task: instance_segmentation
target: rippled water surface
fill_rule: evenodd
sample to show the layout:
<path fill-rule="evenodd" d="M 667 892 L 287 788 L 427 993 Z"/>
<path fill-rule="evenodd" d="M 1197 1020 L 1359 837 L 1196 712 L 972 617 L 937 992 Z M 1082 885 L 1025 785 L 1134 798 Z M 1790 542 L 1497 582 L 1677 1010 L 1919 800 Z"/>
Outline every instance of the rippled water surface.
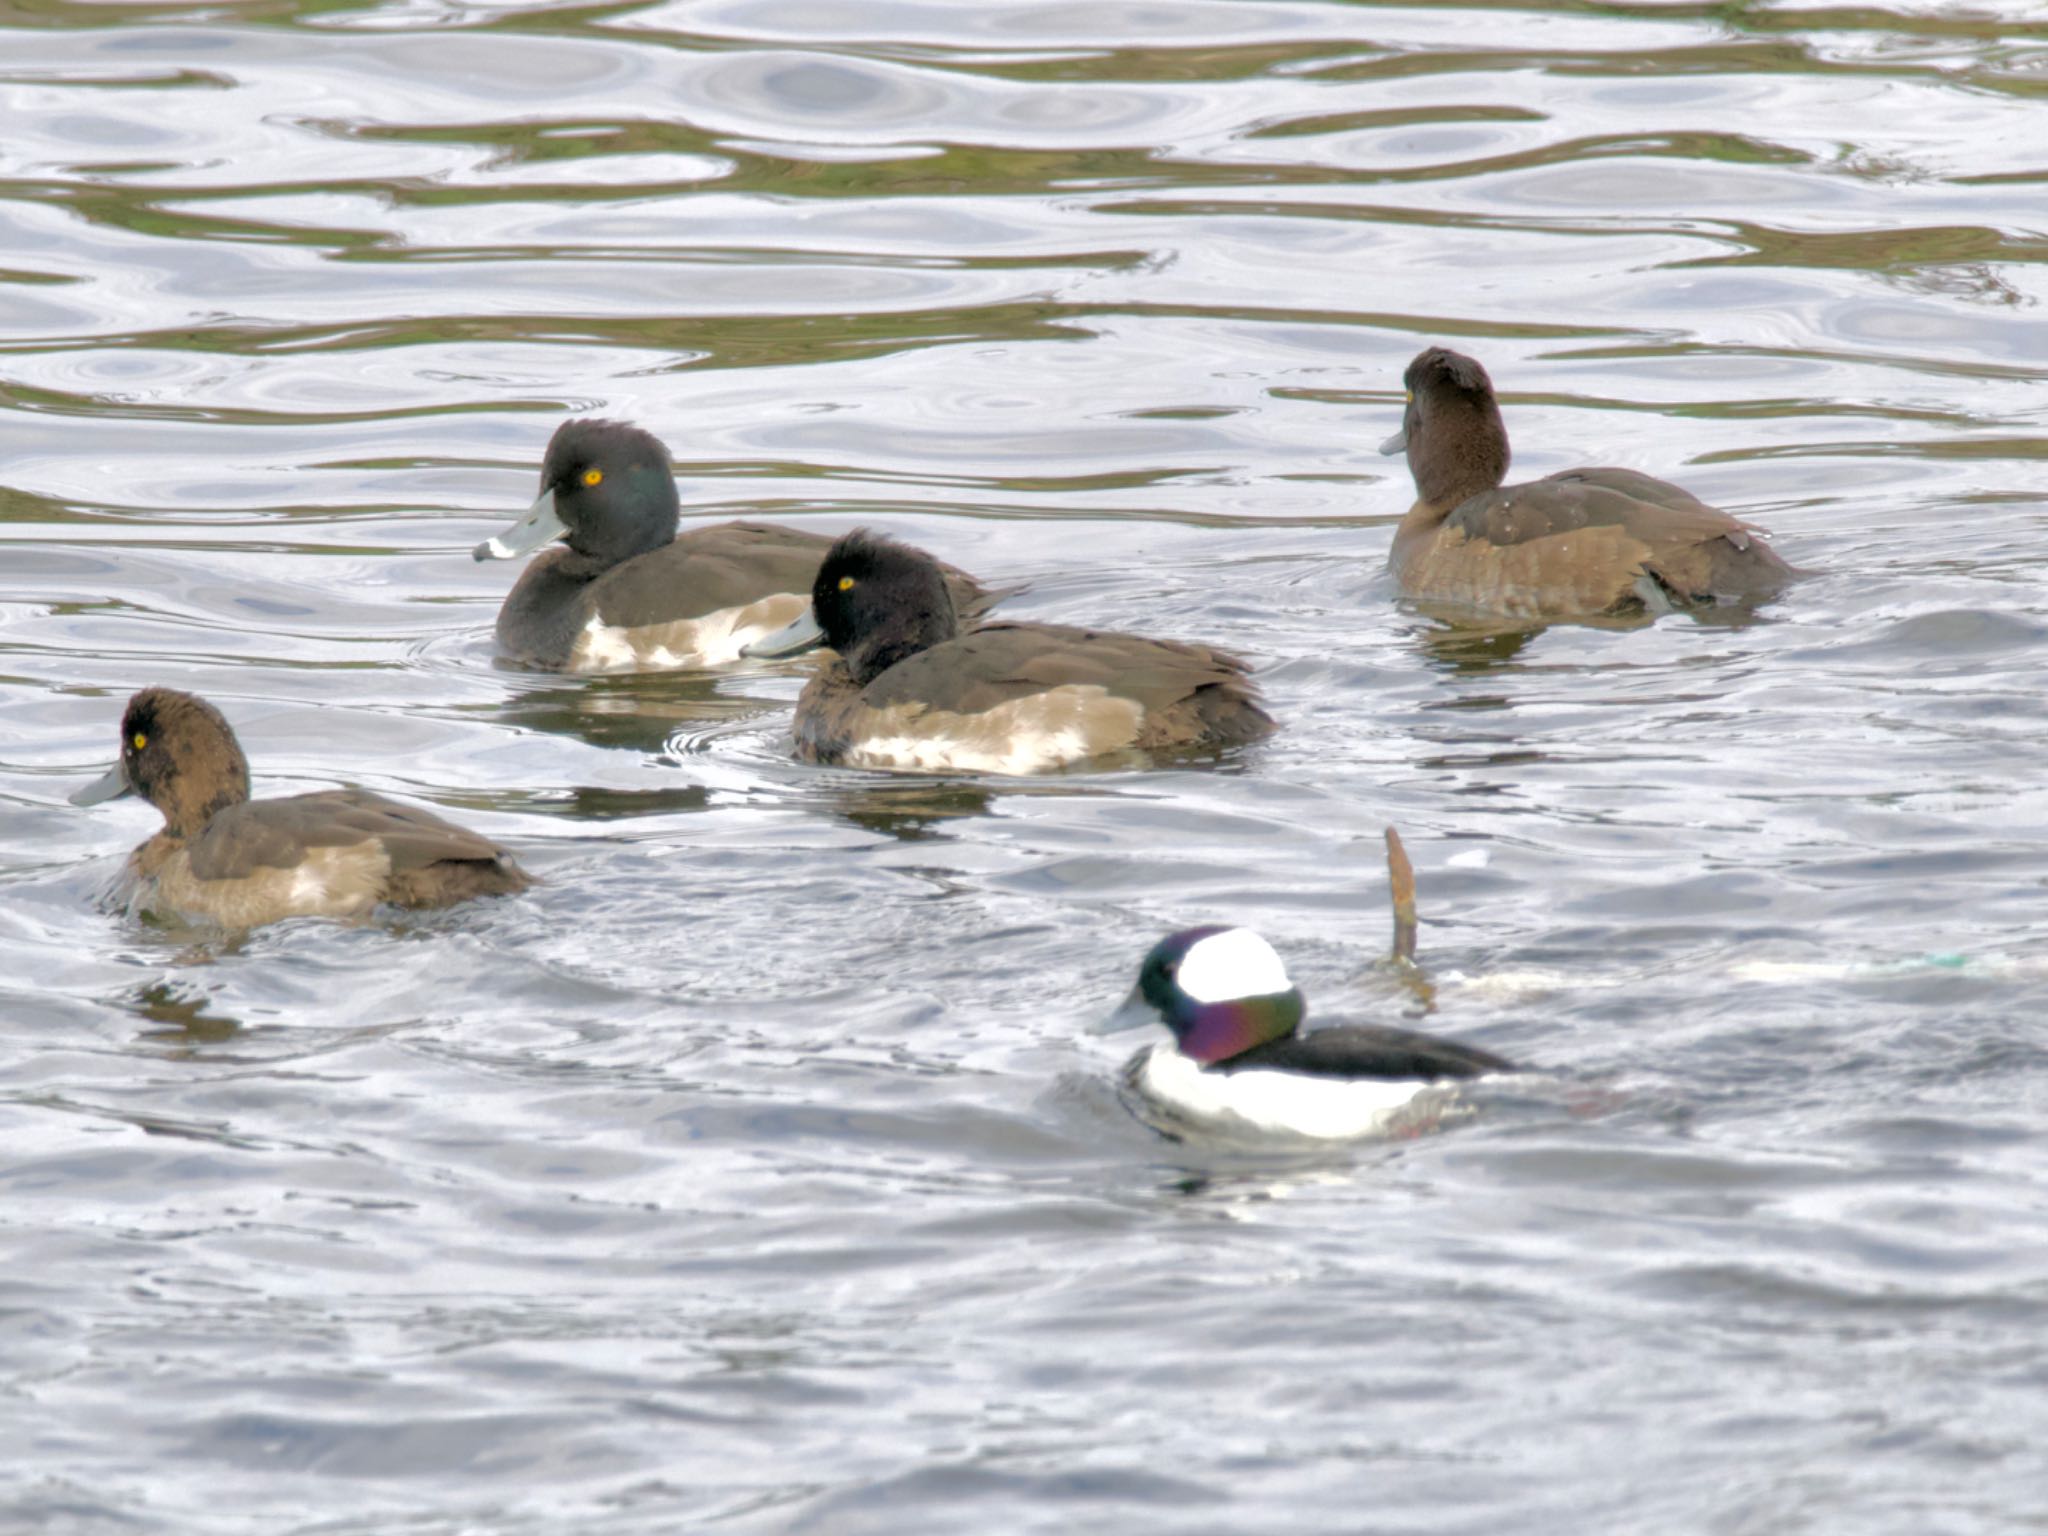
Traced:
<path fill-rule="evenodd" d="M 2042 1528 L 2048 1440 L 2048 797 L 2042 789 L 2048 511 L 2048 27 L 2037 4 L 1476 4 L 727 0 L 635 6 L 257 3 L 209 8 L 44 1 L 0 7 L 0 1128 L 0 1528 L 57 1533 L 1411 1531 L 2005 1532 Z M 513 572 L 466 554 L 526 503 L 554 424 L 591 410 L 642 421 L 673 447 L 688 511 L 893 530 L 1025 595 L 1012 612 L 1226 642 L 1255 659 L 1284 734 L 1220 763 L 1028 780 L 914 779 L 800 767 L 785 755 L 798 666 L 702 678 L 560 679 L 495 665 L 489 625 Z M 1478 353 L 1500 382 L 1523 473 L 1608 461 L 1665 475 L 1767 527 L 1813 578 L 1753 621 L 1461 634 L 1396 604 L 1382 565 L 1407 475 L 1372 450 L 1397 420 L 1402 365 L 1431 341 Z M 153 813 L 62 802 L 109 758 L 126 694 L 158 681 L 204 692 L 239 726 L 263 794 L 354 782 L 439 807 L 511 844 L 546 883 L 528 897 L 366 924 L 294 921 L 238 937 L 139 924 L 98 901 Z M 1167 1140 L 1119 1100 L 1127 1038 L 1087 1036 L 1163 932 L 1240 920 L 1272 935 L 1322 1012 L 1411 1020 L 1547 1068 L 1434 1136 L 1306 1154 Z M 1396 824 L 1416 858 L 1432 994 L 1389 978 L 1380 829 Z"/>

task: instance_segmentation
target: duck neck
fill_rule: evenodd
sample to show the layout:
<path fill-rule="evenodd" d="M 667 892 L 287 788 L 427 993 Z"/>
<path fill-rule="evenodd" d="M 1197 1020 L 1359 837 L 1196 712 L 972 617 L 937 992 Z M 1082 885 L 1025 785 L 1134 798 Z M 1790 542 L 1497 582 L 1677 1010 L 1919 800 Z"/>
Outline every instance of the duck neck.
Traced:
<path fill-rule="evenodd" d="M 175 772 L 168 782 L 154 786 L 151 798 L 166 820 L 165 833 L 183 842 L 198 836 L 218 813 L 249 800 L 248 769 L 237 744 L 227 744 L 231 757 L 208 774 L 193 776 Z"/>
<path fill-rule="evenodd" d="M 1180 1052 L 1205 1066 L 1224 1062 L 1256 1047 L 1292 1035 L 1305 1017 L 1305 1002 L 1298 988 L 1283 993 L 1186 1005 L 1173 1026 Z"/>
<path fill-rule="evenodd" d="M 613 568 L 621 559 L 631 557 L 607 553 L 601 554 L 582 551 L 564 544 L 549 558 L 548 571 L 552 578 L 579 586 L 594 580 Z"/>
<path fill-rule="evenodd" d="M 1454 398 L 1432 402 L 1421 426 L 1421 441 L 1410 452 L 1410 465 L 1420 504 L 1443 515 L 1469 499 L 1503 483 L 1510 463 L 1509 443 L 1497 404 L 1491 399 Z"/>
<path fill-rule="evenodd" d="M 849 670 L 857 684 L 863 687 L 897 664 L 931 647 L 957 637 L 957 621 L 948 601 L 943 607 L 903 616 L 887 629 L 854 646 L 846 659 Z"/>

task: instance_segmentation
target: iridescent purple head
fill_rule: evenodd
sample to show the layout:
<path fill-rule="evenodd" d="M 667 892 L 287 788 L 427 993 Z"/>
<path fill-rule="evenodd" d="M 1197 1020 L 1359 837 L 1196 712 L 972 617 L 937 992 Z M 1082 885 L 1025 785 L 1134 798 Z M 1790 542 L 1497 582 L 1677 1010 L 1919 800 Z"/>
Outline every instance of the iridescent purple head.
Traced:
<path fill-rule="evenodd" d="M 1160 1021 L 1171 1030 L 1182 1053 L 1208 1066 L 1225 1061 L 1258 1045 L 1290 1036 L 1305 1017 L 1305 1003 L 1276 952 L 1257 934 L 1242 928 L 1211 926 L 1182 931 L 1159 942 L 1147 956 L 1132 994 L 1103 1027 L 1104 1032 Z"/>

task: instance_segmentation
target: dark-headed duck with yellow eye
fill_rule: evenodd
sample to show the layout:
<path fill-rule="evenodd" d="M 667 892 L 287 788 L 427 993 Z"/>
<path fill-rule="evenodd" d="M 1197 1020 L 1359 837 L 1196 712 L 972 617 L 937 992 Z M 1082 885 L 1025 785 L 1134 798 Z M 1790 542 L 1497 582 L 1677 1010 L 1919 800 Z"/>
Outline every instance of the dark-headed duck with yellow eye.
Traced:
<path fill-rule="evenodd" d="M 1761 600 L 1801 575 L 1763 542 L 1760 530 L 1700 501 L 1676 486 L 1627 468 L 1580 468 L 1513 486 L 1502 485 L 1511 455 L 1492 381 L 1477 360 L 1443 348 L 1429 348 L 1414 358 L 1405 373 L 1406 403 L 1402 428 L 1381 446 L 1384 454 L 1406 453 L 1418 498 L 1396 529 L 1389 562 L 1404 596 L 1516 619 L 1587 618 Z"/>
<path fill-rule="evenodd" d="M 165 688 L 149 688 L 133 695 L 122 718 L 122 754 L 102 779 L 69 797 L 80 806 L 138 793 L 163 814 L 165 827 L 131 853 L 126 889 L 131 909 L 243 927 L 296 916 L 356 917 L 383 903 L 420 909 L 527 889 L 532 879 L 496 844 L 428 813 L 359 789 L 337 790 L 252 802 L 247 762 L 231 728 L 216 708 L 195 696 Z"/>
<path fill-rule="evenodd" d="M 533 667 L 572 672 L 710 668 L 735 661 L 746 644 L 789 624 L 801 611 L 831 538 L 769 523 L 729 522 L 679 532 L 680 510 L 669 453 L 654 435 L 623 422 L 581 418 L 563 423 L 545 452 L 539 495 L 515 525 L 473 549 L 475 560 L 512 559 L 558 539 L 565 543 L 530 562 L 501 608 L 495 631 L 506 656 Z M 963 572 L 947 569 L 955 605 L 972 619 L 998 599 Z"/>
<path fill-rule="evenodd" d="M 997 622 L 963 634 L 939 563 L 921 551 L 859 529 L 836 542 L 816 576 L 809 610 L 786 630 L 748 648 L 748 654 L 779 658 L 828 644 L 838 654 L 805 685 L 793 724 L 797 755 L 806 761 L 860 767 L 1028 774 L 1133 751 L 1217 748 L 1260 738 L 1275 729 L 1241 660 L 1205 646 L 1047 624 Z"/>

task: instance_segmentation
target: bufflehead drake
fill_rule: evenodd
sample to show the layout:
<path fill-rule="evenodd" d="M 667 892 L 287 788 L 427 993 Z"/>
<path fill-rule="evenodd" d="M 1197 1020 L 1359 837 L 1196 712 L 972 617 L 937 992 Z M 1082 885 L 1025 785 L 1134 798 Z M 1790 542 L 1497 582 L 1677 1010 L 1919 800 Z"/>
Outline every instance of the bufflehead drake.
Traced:
<path fill-rule="evenodd" d="M 710 667 L 735 661 L 743 645 L 783 627 L 803 611 L 817 567 L 831 545 L 830 537 L 769 524 L 730 522 L 678 532 L 680 511 L 669 453 L 655 436 L 627 423 L 581 418 L 564 423 L 550 441 L 542 469 L 540 494 L 517 523 L 473 550 L 475 560 L 512 559 L 559 538 L 567 543 L 531 561 L 501 607 L 495 630 L 502 652 L 527 665 L 572 673 Z M 976 617 L 995 600 L 970 577 L 949 568 L 947 577 L 960 610 Z"/>
<path fill-rule="evenodd" d="M 1676 486 L 1627 468 L 1580 468 L 1514 486 L 1502 486 L 1511 455 L 1492 381 L 1478 361 L 1447 349 L 1429 348 L 1414 358 L 1405 372 L 1406 403 L 1402 427 L 1380 447 L 1384 454 L 1406 453 L 1418 498 L 1395 531 L 1389 563 L 1405 596 L 1523 619 L 1618 615 L 1768 598 L 1800 574 L 1762 541 L 1761 530 L 1710 506 Z"/>
<path fill-rule="evenodd" d="M 1240 659 L 1205 646 L 1048 624 L 998 622 L 963 634 L 940 564 L 924 552 L 858 529 L 836 542 L 816 575 L 809 609 L 784 631 L 747 647 L 746 654 L 779 658 L 828 644 L 838 655 L 812 678 L 800 696 L 794 724 L 796 754 L 806 761 L 864 767 L 1029 774 L 1126 751 L 1215 747 L 1257 739 L 1274 728 Z"/>
<path fill-rule="evenodd" d="M 1388 1134 L 1425 1122 L 1444 1105 L 1450 1084 L 1490 1073 L 1516 1070 L 1511 1063 L 1485 1050 L 1421 1033 L 1383 1026 L 1338 1025 L 1298 1034 L 1307 1006 L 1277 953 L 1259 935 L 1242 928 L 1212 926 L 1189 929 L 1163 940 L 1147 955 L 1130 998 L 1100 1028 L 1101 1033 L 1162 1021 L 1175 1037 L 1140 1054 L 1131 1066 L 1131 1083 L 1145 1098 L 1176 1117 L 1201 1126 L 1332 1139 Z"/>
<path fill-rule="evenodd" d="M 230 726 L 214 707 L 198 697 L 166 688 L 150 688 L 133 695 L 121 721 L 121 755 L 101 779 L 69 797 L 80 806 L 138 793 L 164 814 L 165 827 L 131 853 L 124 881 L 131 909 L 176 914 L 239 928 L 294 916 L 356 916 L 383 902 L 409 907 L 435 907 L 477 896 L 518 892 L 533 882 L 501 847 L 434 815 L 361 790 L 340 790 L 252 802 L 246 760 Z"/>

